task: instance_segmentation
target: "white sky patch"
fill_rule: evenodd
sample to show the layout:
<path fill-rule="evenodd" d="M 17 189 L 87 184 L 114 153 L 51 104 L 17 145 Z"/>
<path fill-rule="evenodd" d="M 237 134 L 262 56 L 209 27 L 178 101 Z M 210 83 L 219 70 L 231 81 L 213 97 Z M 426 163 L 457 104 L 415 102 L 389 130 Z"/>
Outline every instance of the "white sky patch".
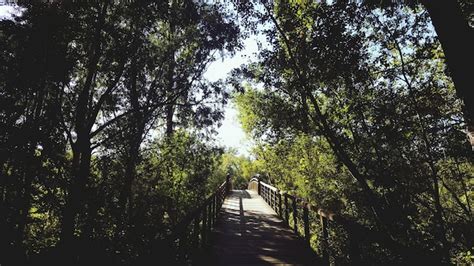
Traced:
<path fill-rule="evenodd" d="M 217 139 L 220 144 L 226 147 L 237 149 L 238 154 L 248 156 L 250 155 L 251 142 L 246 136 L 238 120 L 236 107 L 231 103 L 226 106 L 225 111 L 225 117 L 220 128 L 218 130 L 218 135 Z M 215 81 L 221 79 L 226 79 L 229 73 L 232 69 L 237 68 L 241 65 L 248 63 L 256 58 L 256 54 L 258 51 L 257 36 L 252 36 L 244 41 L 244 49 L 235 54 L 233 57 L 216 60 L 215 62 L 211 63 L 204 75 L 205 78 L 211 81 Z"/>
<path fill-rule="evenodd" d="M 14 15 L 20 15 L 22 10 L 17 6 L 15 5 L 7 5 L 0 0 L 0 20 L 7 19 L 12 19 Z"/>

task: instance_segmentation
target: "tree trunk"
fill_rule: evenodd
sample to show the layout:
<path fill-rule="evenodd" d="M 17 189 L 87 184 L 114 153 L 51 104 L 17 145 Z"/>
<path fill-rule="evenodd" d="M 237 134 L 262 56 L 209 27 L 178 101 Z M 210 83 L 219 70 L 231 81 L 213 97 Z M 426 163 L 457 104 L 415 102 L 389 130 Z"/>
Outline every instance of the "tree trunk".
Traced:
<path fill-rule="evenodd" d="M 168 53 L 169 57 L 168 60 L 169 64 L 167 76 L 167 103 L 165 111 L 166 111 L 166 135 L 168 138 L 172 136 L 174 130 L 173 127 L 173 118 L 175 110 L 174 102 L 177 97 L 175 97 L 175 82 L 174 78 L 175 66 L 175 54 L 176 52 L 173 41 L 174 35 L 175 34 L 174 15 L 175 1 L 171 1 L 169 14 L 169 21 L 168 44 L 169 48 Z"/>
<path fill-rule="evenodd" d="M 168 138 L 172 136 L 174 131 L 173 126 L 174 122 L 173 121 L 174 111 L 174 107 L 172 103 L 168 103 L 166 107 L 166 135 Z"/>
<path fill-rule="evenodd" d="M 102 6 L 97 18 L 97 22 L 87 64 L 87 74 L 82 89 L 79 93 L 75 113 L 74 127 L 77 134 L 77 141 L 71 144 L 73 153 L 73 157 L 71 173 L 71 180 L 69 187 L 65 205 L 62 216 L 60 239 L 60 244 L 63 249 L 63 254 L 61 254 L 66 261 L 64 262 L 71 262 L 77 259 L 77 249 L 74 244 L 74 234 L 77 216 L 84 204 L 84 195 L 88 178 L 89 178 L 91 161 L 91 137 L 90 133 L 96 118 L 90 116 L 91 107 L 89 102 L 94 78 L 97 72 L 98 64 L 101 54 L 101 32 L 104 26 L 106 13 L 109 3 L 107 0 Z"/>
<path fill-rule="evenodd" d="M 76 253 L 80 247 L 78 247 L 74 238 L 74 232 L 76 228 L 76 222 L 77 216 L 80 212 L 83 206 L 87 180 L 90 174 L 91 154 L 90 141 L 88 138 L 86 140 L 79 141 L 73 151 L 72 176 L 68 193 L 65 207 L 63 211 L 61 229 L 60 239 L 63 250 L 63 255 L 67 262 L 74 262 L 77 258 Z"/>
<path fill-rule="evenodd" d="M 140 109 L 139 94 L 137 80 L 138 75 L 136 55 L 132 60 L 130 72 L 129 97 L 133 112 L 131 116 L 132 118 L 129 123 L 130 125 L 130 133 L 128 139 L 128 150 L 125 173 L 125 182 L 119 197 L 119 207 L 125 215 L 124 217 L 128 216 L 128 222 L 131 222 L 132 208 L 132 188 L 133 182 L 136 176 L 136 168 L 139 158 L 140 147 L 145 128 L 143 113 Z"/>
<path fill-rule="evenodd" d="M 471 144 L 474 148 L 474 98 L 470 92 L 474 82 L 472 73 L 473 51 L 474 44 L 473 39 L 473 30 L 469 25 L 467 19 L 465 19 L 458 1 L 454 0 L 423 0 L 422 2 L 430 15 L 433 24 L 445 54 L 448 67 L 455 86 L 458 97 L 464 101 L 464 115 L 468 128 Z"/>

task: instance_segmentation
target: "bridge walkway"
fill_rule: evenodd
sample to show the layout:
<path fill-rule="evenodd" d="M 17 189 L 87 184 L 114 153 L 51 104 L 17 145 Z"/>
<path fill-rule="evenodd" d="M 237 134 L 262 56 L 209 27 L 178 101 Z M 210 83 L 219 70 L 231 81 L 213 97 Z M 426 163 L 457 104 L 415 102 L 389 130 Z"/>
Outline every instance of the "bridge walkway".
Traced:
<path fill-rule="evenodd" d="M 224 202 L 221 211 L 221 215 L 215 230 L 211 236 L 212 242 L 208 264 L 213 265 L 312 265 L 318 264 L 318 258 L 315 254 L 302 239 L 295 235 L 290 228 L 288 228 L 271 207 L 253 190 L 233 190 Z"/>

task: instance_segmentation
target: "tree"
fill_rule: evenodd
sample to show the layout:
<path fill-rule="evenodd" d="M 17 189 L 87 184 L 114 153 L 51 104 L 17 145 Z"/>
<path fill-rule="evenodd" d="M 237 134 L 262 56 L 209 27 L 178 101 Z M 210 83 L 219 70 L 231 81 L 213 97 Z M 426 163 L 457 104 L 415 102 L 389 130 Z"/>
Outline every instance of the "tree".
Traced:
<path fill-rule="evenodd" d="M 9 20 L 0 21 L 0 31 L 2 52 L 1 56 L 0 113 L 0 166 L 0 189 L 1 193 L 0 211 L 2 218 L 0 222 L 1 247 L 5 255 L 5 263 L 23 263 L 26 259 L 24 252 L 25 248 L 25 240 L 29 234 L 29 226 L 35 219 L 29 216 L 35 214 L 34 210 L 41 211 L 48 209 L 57 213 L 59 203 L 53 192 L 59 185 L 58 181 L 64 178 L 63 168 L 66 163 L 64 152 L 66 148 L 66 141 L 62 134 L 60 110 L 63 93 L 56 89 L 57 84 L 62 84 L 71 70 L 71 57 L 64 56 L 69 36 L 64 29 L 64 24 L 67 20 L 66 15 L 56 8 L 47 9 L 37 5 L 30 5 L 30 11 L 23 14 L 22 21 L 28 21 L 22 24 Z M 34 197 L 39 191 L 44 191 L 43 195 Z M 46 225 L 43 232 L 48 232 L 50 228 Z M 46 217 L 50 223 L 53 220 Z"/>
<path fill-rule="evenodd" d="M 472 100 L 469 96 L 470 85 L 473 81 L 468 69 L 465 66 L 472 62 L 473 57 L 472 46 L 474 45 L 473 38 L 473 29 L 469 25 L 467 16 L 464 16 L 460 1 L 452 1 L 448 2 L 442 1 L 422 1 L 423 4 L 429 13 L 444 52 L 451 76 L 456 87 L 457 94 L 464 102 L 465 107 L 464 111 L 466 122 L 468 126 L 468 131 L 472 134 L 474 131 L 474 104 Z M 463 3 L 469 9 L 470 3 Z"/>
<path fill-rule="evenodd" d="M 437 1 L 422 0 L 418 1 L 407 1 L 408 7 L 417 8 L 417 4 L 421 3 L 428 12 L 431 20 L 435 29 L 446 58 L 446 63 L 451 77 L 455 85 L 457 96 L 464 101 L 464 106 L 463 110 L 468 133 L 472 146 L 474 142 L 473 134 L 474 130 L 474 103 L 469 95 L 470 86 L 473 82 L 469 69 L 465 67 L 473 60 L 473 53 L 471 48 L 474 44 L 473 39 L 473 30 L 469 23 L 470 10 L 472 9 L 472 3 L 463 0 L 449 1 L 435 0 Z M 383 7 L 392 6 L 396 3 L 392 1 L 367 1 L 368 6 Z"/>
<path fill-rule="evenodd" d="M 51 3 L 19 3 L 24 9 L 15 20 L 1 22 L 2 45 L 5 49 L 0 58 L 2 62 L 0 99 L 2 103 L 2 122 L 1 214 L 8 218 L 0 226 L 7 237 L 2 240 L 2 247 L 15 252 L 10 252 L 11 261 L 28 260 L 35 256 L 46 259 L 56 251 L 64 259 L 64 263 L 87 263 L 89 259 L 108 261 L 116 259 L 123 263 L 130 263 L 151 250 L 152 243 L 165 236 L 167 231 L 192 204 L 198 203 L 198 197 L 189 196 L 185 203 L 171 197 L 172 201 L 161 201 L 172 187 L 160 188 L 159 194 L 147 194 L 143 178 L 149 178 L 141 168 L 147 162 L 146 151 L 157 147 L 150 144 L 152 139 L 161 139 L 166 129 L 165 120 L 171 118 L 173 132 L 180 131 L 179 135 L 194 134 L 198 136 L 185 143 L 199 143 L 202 155 L 196 163 L 202 164 L 202 169 L 173 167 L 174 174 L 160 169 L 173 182 L 187 171 L 206 170 L 204 163 L 214 167 L 217 149 L 203 140 L 211 139 L 212 128 L 222 117 L 222 108 L 227 102 L 227 91 L 220 82 L 210 83 L 202 77 L 208 64 L 217 58 L 216 54 L 233 53 L 240 45 L 240 32 L 224 5 L 186 1 L 153 2 L 147 1 L 121 3 L 106 1 L 98 3 L 55 2 Z M 151 234 L 136 227 L 141 217 L 157 225 L 142 228 L 156 231 Z M 148 213 L 164 214 L 177 213 L 172 222 L 162 218 L 149 218 Z M 208 187 L 207 172 L 202 172 L 197 178 L 197 187 Z M 172 157 L 163 156 L 167 166 L 189 154 Z M 131 250 L 133 254 L 128 258 L 117 255 Z M 168 149 L 177 146 L 171 135 Z M 165 111 L 170 107 L 173 111 L 171 115 Z M 140 192 L 151 198 L 139 197 Z M 18 149 L 25 153 L 9 152 Z M 171 210 L 167 204 L 179 210 Z M 43 234 L 41 228 L 47 228 Z"/>
<path fill-rule="evenodd" d="M 448 241 L 457 219 L 447 213 L 462 211 L 463 223 L 469 222 L 469 200 L 460 201 L 457 193 L 444 194 L 443 181 L 450 177 L 440 174 L 441 165 L 447 158 L 447 147 L 456 147 L 450 155 L 461 164 L 470 164 L 465 142 L 460 135 L 462 123 L 459 119 L 459 103 L 453 95 L 452 85 L 442 71 L 439 46 L 429 29 L 425 14 L 399 9 L 382 11 L 362 10 L 357 6 L 340 3 L 331 5 L 319 4 L 276 2 L 273 6 L 263 2 L 264 13 L 255 16 L 271 25 L 265 32 L 272 47 L 260 53 L 260 62 L 235 72 L 235 77 L 239 72 L 253 82 L 264 83 L 264 90 L 244 90 L 246 95 L 239 106 L 244 115 L 245 126 L 257 138 L 264 137 L 270 144 L 295 139 L 298 134 L 306 134 L 312 138 L 323 137 L 337 160 L 344 166 L 357 183 L 360 190 L 357 197 L 351 196 L 364 223 L 372 224 L 385 239 L 382 244 L 390 251 L 389 261 L 415 261 L 421 257 L 448 263 L 455 253 L 452 242 Z M 460 205 L 448 211 L 445 205 L 452 201 Z M 421 236 L 419 231 L 412 229 L 421 227 L 430 235 Z M 439 251 L 436 257 L 427 249 L 427 245 Z M 431 216 L 435 222 L 429 224 L 421 220 Z M 459 188 L 467 184 L 467 179 L 460 178 Z M 463 235 L 470 235 L 470 231 L 464 231 Z M 468 240 L 461 250 L 469 246 Z M 233 82 L 239 86 L 239 80 Z M 272 177 L 280 180 L 284 177 Z"/>

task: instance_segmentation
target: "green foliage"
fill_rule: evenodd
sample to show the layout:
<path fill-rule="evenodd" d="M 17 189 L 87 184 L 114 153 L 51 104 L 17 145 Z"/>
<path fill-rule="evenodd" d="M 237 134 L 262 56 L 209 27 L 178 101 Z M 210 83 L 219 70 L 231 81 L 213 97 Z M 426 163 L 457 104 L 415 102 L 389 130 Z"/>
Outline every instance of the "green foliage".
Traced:
<path fill-rule="evenodd" d="M 140 184 L 140 189 L 133 192 L 138 197 L 144 197 L 143 193 L 151 187 L 153 191 L 166 201 L 166 211 L 164 215 L 170 219 L 167 223 L 174 225 L 190 210 L 191 210 L 208 195 L 216 189 L 218 185 L 206 185 L 210 182 L 209 178 L 215 173 L 216 162 L 219 158 L 220 150 L 209 145 L 199 140 L 196 135 L 192 135 L 184 131 L 178 131 L 170 138 L 158 139 L 150 148 L 146 154 L 142 164 L 139 168 L 139 175 L 146 184 Z"/>
<path fill-rule="evenodd" d="M 445 63 L 445 57 L 427 13 L 417 6 L 376 9 L 341 1 L 331 4 L 302 1 L 240 1 L 234 6 L 206 1 L 174 1 L 170 1 L 22 2 L 22 16 L 0 22 L 0 259 L 1 265 L 38 263 L 141 265 L 160 248 L 167 248 L 166 238 L 174 226 L 231 174 L 235 188 L 244 188 L 250 178 L 260 173 L 264 180 L 308 200 L 313 204 L 339 212 L 391 241 L 360 241 L 362 261 L 368 264 L 409 264 L 419 257 L 427 263 L 472 263 L 472 212 L 474 171 L 471 148 L 466 140 L 461 101 L 456 97 L 454 86 Z M 260 28 L 270 46 L 261 50 L 254 63 L 234 71 L 229 81 L 239 93 L 235 97 L 244 129 L 257 143 L 251 159 L 221 150 L 211 143 L 214 125 L 223 118 L 223 106 L 228 102 L 229 92 L 223 81 L 211 82 L 202 77 L 206 67 L 220 54 L 232 54 L 241 47 L 242 26 L 255 34 Z M 336 229 L 330 234 L 341 263 L 347 263 L 347 238 Z M 463 10 L 470 6 L 463 2 Z"/>
<path fill-rule="evenodd" d="M 259 166 L 260 173 L 265 179 L 279 188 L 291 194 L 296 195 L 307 199 L 316 206 L 336 211 L 350 209 L 350 203 L 347 197 L 352 193 L 356 193 L 357 187 L 346 170 L 339 164 L 330 150 L 329 146 L 325 140 L 317 137 L 313 138 L 306 135 L 300 135 L 292 140 L 283 140 L 274 145 L 262 144 L 255 147 L 253 151 L 256 158 L 254 163 Z"/>
<path fill-rule="evenodd" d="M 472 251 L 467 250 L 469 251 L 464 252 L 460 252 L 456 257 L 451 260 L 451 263 L 458 265 L 472 265 L 474 262 L 474 256 L 472 252 Z"/>
<path fill-rule="evenodd" d="M 220 156 L 219 165 L 216 170 L 215 175 L 220 176 L 219 180 L 225 180 L 224 177 L 228 174 L 231 176 L 233 188 L 236 189 L 246 189 L 248 184 L 249 180 L 257 174 L 260 170 L 256 163 L 250 159 L 242 155 L 236 155 L 236 151 L 230 150 Z"/>
<path fill-rule="evenodd" d="M 216 188 L 222 177 L 213 175 L 219 163 L 221 150 L 210 144 L 215 124 L 223 118 L 223 106 L 227 103 L 228 93 L 221 81 L 209 82 L 203 76 L 206 67 L 216 59 L 216 54 L 234 53 L 240 46 L 240 30 L 223 4 L 187 1 L 77 2 L 23 2 L 21 15 L 13 20 L 0 20 L 0 78 L 0 234 L 1 264 L 49 263 L 55 260 L 63 264 L 129 264 L 140 264 L 167 235 L 172 227 Z"/>
<path fill-rule="evenodd" d="M 409 262 L 417 256 L 437 262 L 447 263 L 459 253 L 471 247 L 473 231 L 469 228 L 472 221 L 471 201 L 472 155 L 463 131 L 464 126 L 459 99 L 455 95 L 453 85 L 445 70 L 442 54 L 426 13 L 418 9 L 393 8 L 384 10 L 372 10 L 341 2 L 330 5 L 322 4 L 311 6 L 293 3 L 278 2 L 275 6 L 267 5 L 258 18 L 272 25 L 264 32 L 272 47 L 259 53 L 259 61 L 234 71 L 233 84 L 239 86 L 239 82 L 260 83 L 263 89 L 236 88 L 244 93 L 236 97 L 243 127 L 258 144 L 254 152 L 269 181 L 320 206 L 334 209 L 371 228 L 380 228 L 379 235 L 385 234 L 407 250 L 404 254 L 387 243 L 362 243 L 364 261 L 377 264 Z M 243 80 L 236 78 L 238 73 Z"/>

